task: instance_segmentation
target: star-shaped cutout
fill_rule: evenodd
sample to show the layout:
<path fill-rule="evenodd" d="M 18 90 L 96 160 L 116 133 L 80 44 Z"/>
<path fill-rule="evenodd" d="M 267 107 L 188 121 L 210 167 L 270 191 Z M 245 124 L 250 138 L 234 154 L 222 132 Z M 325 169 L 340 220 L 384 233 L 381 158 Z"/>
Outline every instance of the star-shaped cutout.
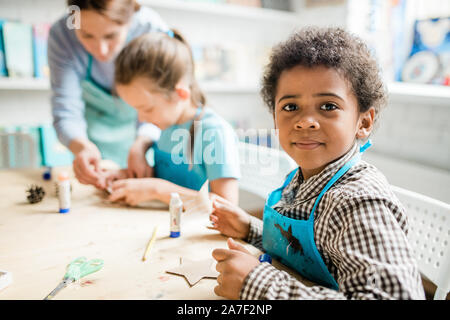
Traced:
<path fill-rule="evenodd" d="M 188 282 L 190 286 L 193 286 L 203 278 L 211 278 L 216 279 L 219 274 L 217 271 L 212 269 L 212 265 L 215 261 L 211 258 L 204 260 L 198 261 L 194 261 L 184 258 L 182 258 L 180 266 L 166 271 L 168 273 L 172 274 L 181 275 L 185 277 Z"/>

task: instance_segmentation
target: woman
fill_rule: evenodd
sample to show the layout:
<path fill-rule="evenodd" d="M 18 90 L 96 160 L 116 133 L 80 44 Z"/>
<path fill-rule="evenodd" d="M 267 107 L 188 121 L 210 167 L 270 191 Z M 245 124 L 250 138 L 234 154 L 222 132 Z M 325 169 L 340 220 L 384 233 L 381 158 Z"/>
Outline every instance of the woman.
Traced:
<path fill-rule="evenodd" d="M 106 188 L 105 179 L 98 167 L 99 161 L 103 158 L 113 160 L 122 167 L 128 167 L 128 175 L 132 177 L 146 177 L 151 175 L 151 169 L 145 160 L 145 154 L 154 139 L 158 136 L 160 130 L 151 124 L 138 122 L 136 111 L 119 98 L 113 91 L 115 58 L 126 43 L 142 34 L 153 31 L 167 30 L 167 26 L 153 10 L 142 7 L 133 0 L 69 0 L 68 4 L 73 11 L 56 22 L 50 30 L 48 45 L 48 57 L 51 77 L 52 99 L 52 110 L 54 125 L 60 141 L 71 150 L 74 155 L 73 167 L 77 179 L 84 184 L 92 184 L 99 188 Z"/>

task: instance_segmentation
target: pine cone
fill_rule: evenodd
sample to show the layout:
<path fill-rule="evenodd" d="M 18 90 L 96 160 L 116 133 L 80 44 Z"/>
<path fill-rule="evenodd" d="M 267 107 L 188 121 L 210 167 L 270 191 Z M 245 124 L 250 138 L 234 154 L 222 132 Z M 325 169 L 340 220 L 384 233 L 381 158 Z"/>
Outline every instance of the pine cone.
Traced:
<path fill-rule="evenodd" d="M 40 202 L 44 198 L 45 194 L 43 187 L 35 185 L 31 185 L 27 191 L 28 194 L 27 197 L 28 202 L 32 204 Z"/>

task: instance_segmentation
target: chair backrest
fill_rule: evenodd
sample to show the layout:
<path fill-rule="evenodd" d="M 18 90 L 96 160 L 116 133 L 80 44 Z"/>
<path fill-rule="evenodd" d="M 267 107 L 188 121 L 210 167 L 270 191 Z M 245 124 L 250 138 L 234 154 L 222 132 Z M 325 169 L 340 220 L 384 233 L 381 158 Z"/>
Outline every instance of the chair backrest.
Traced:
<path fill-rule="evenodd" d="M 240 187 L 242 189 L 257 195 L 265 199 L 270 192 L 281 186 L 288 173 L 297 167 L 296 163 L 282 150 L 251 144 L 240 142 L 239 147 L 239 154 L 241 174 Z"/>
<path fill-rule="evenodd" d="M 36 167 L 37 159 L 36 143 L 30 134 L 18 132 L 12 132 L 10 133 L 0 133 L 0 168 L 32 168 Z"/>
<path fill-rule="evenodd" d="M 450 290 L 450 254 L 449 250 L 450 232 L 450 205 L 420 194 L 394 186 L 391 187 L 406 209 L 409 223 L 409 228 L 408 239 L 414 251 L 419 267 L 420 272 L 437 286 L 437 289 L 433 299 L 444 299 Z"/>

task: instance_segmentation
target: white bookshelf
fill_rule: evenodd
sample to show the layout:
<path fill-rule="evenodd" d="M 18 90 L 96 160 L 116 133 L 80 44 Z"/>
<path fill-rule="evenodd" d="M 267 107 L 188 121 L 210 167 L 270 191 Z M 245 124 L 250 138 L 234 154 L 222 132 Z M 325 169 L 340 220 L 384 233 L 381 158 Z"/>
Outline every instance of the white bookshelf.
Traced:
<path fill-rule="evenodd" d="M 450 107 L 450 86 L 445 86 L 397 82 L 388 83 L 389 98 L 398 102 L 419 104 L 429 104 L 446 106 Z M 24 91 L 31 90 L 43 91 L 50 90 L 50 84 L 48 79 L 24 78 L 0 78 L 0 90 Z M 202 82 L 204 83 L 200 83 L 201 87 L 206 93 L 217 94 L 259 94 L 259 85 L 256 83 L 252 85 L 227 84 Z"/>
<path fill-rule="evenodd" d="M 422 104 L 427 104 L 440 105 L 450 107 L 450 86 L 446 86 L 425 84 L 410 83 L 400 82 L 393 82 L 388 84 L 388 89 L 391 99 L 397 102 L 407 103 Z"/>
<path fill-rule="evenodd" d="M 48 79 L 28 78 L 14 78 L 0 77 L 0 90 L 12 90 L 16 91 L 25 90 L 50 90 L 50 84 Z"/>
<path fill-rule="evenodd" d="M 255 7 L 244 6 L 231 4 L 196 2 L 192 2 L 177 0 L 140 0 L 139 3 L 155 9 L 155 10 L 162 9 L 172 10 L 182 12 L 187 12 L 212 15 L 226 18 L 230 17 L 280 23 L 294 24 L 298 24 L 299 20 L 299 15 L 295 12 L 290 12 L 286 11 Z"/>
<path fill-rule="evenodd" d="M 26 78 L 14 78 L 0 77 L 0 90 L 7 91 L 5 90 L 22 91 L 32 90 L 39 91 L 45 91 L 50 90 L 50 82 L 48 79 Z M 230 84 L 210 83 L 204 82 L 200 84 L 202 89 L 207 92 L 216 93 L 246 93 L 251 94 L 255 93 L 259 90 L 257 86 L 248 85 Z"/>

